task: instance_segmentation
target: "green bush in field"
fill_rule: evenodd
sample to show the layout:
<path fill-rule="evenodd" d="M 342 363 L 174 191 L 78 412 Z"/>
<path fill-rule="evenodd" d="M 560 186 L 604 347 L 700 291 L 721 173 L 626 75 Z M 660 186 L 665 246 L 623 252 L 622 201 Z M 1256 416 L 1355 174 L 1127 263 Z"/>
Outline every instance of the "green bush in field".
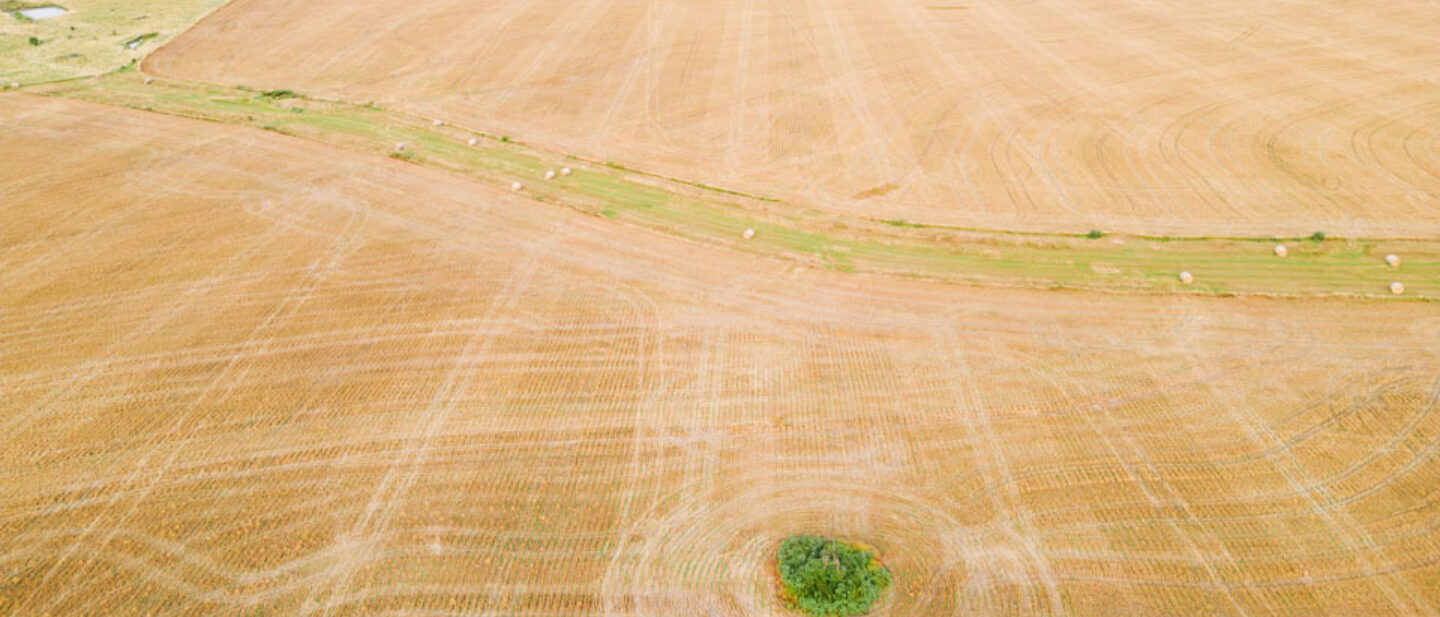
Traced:
<path fill-rule="evenodd" d="M 809 615 L 846 617 L 865 614 L 891 583 L 891 576 L 887 569 L 868 551 L 846 543 L 813 535 L 803 535 L 788 538 L 782 542 L 778 551 L 778 561 L 783 597 L 791 607 Z"/>

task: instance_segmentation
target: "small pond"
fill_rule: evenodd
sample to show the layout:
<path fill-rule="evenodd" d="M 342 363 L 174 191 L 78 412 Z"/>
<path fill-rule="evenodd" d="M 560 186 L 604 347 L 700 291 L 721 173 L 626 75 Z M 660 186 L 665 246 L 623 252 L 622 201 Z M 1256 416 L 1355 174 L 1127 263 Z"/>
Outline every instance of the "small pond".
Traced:
<path fill-rule="evenodd" d="M 67 10 L 58 6 L 40 6 L 42 7 L 27 8 L 18 10 L 19 15 L 32 20 L 42 20 L 57 17 L 66 14 Z"/>

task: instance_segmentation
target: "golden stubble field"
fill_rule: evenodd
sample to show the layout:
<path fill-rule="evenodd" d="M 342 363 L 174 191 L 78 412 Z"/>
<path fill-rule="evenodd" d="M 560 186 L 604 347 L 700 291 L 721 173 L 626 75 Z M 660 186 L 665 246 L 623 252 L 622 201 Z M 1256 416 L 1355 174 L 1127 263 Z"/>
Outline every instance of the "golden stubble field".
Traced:
<path fill-rule="evenodd" d="M 607 615 L 644 617 L 782 615 L 767 566 L 781 537 L 822 531 L 875 544 L 898 581 L 877 615 L 1434 615 L 1440 605 L 1439 312 L 1429 302 L 1293 301 L 1000 290 L 821 271 L 670 238 L 503 193 L 442 172 L 261 131 L 10 93 L 0 102 L 0 458 L 0 613 L 19 615 Z"/>
<path fill-rule="evenodd" d="M 1217 0 L 939 2 L 935 0 L 677 0 L 662 2 L 592 0 L 563 4 L 533 0 L 444 0 L 401 6 L 378 0 L 236 0 L 146 60 L 146 69 L 162 76 L 297 90 L 362 102 L 371 100 L 604 160 L 873 218 L 982 227 L 1082 233 L 1092 228 L 1140 233 L 1287 236 L 1322 230 L 1333 235 L 1435 237 L 1440 228 L 1440 50 L 1433 42 L 1440 25 L 1432 0 L 1348 2 Z"/>

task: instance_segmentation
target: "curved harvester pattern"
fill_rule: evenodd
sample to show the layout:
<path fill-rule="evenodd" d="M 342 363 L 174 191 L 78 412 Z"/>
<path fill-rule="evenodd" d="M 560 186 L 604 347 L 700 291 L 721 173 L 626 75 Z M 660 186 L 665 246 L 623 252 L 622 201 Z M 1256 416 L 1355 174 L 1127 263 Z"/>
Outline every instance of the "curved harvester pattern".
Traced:
<path fill-rule="evenodd" d="M 782 615 L 766 560 L 782 537 L 807 531 L 864 539 L 877 547 L 897 581 L 878 615 L 1330 614 L 1427 615 L 1440 607 L 1440 541 L 1435 488 L 1440 485 L 1440 358 L 1434 345 L 1440 317 L 1430 304 L 1350 300 L 1296 301 L 1002 290 L 814 270 L 588 217 L 427 168 L 270 133 L 70 101 L 9 95 L 0 99 L 0 187 L 0 558 L 0 609 L 18 615 L 491 614 L 520 615 Z"/>

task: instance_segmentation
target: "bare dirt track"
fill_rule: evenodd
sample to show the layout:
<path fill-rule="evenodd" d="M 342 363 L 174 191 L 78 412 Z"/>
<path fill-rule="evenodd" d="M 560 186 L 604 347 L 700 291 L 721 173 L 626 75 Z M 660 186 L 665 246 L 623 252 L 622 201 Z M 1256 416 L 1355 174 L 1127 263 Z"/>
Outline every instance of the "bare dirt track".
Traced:
<path fill-rule="evenodd" d="M 268 133 L 87 104 L 8 94 L 0 102 L 0 391 L 0 610 L 19 615 L 481 614 L 486 615 L 781 615 L 764 564 L 779 538 L 817 531 L 859 538 L 878 546 L 898 581 L 881 615 L 1432 615 L 1440 611 L 1440 415 L 1440 316 L 1430 303 L 1294 302 L 995 290 L 817 271 L 679 240 L 534 202 L 432 170 Z"/>
<path fill-rule="evenodd" d="M 868 217 L 987 227 L 1082 232 L 1092 227 L 1143 233 L 1293 235 L 1319 230 L 1351 236 L 1440 235 L 1440 88 L 1436 88 L 1440 49 L 1430 43 L 1440 23 L 1429 0 L 1384 2 L 1106 1 L 931 3 L 921 0 L 760 2 L 751 0 L 590 1 L 561 5 L 535 0 L 446 0 L 402 7 L 377 0 L 323 0 L 302 5 L 280 0 L 236 0 L 148 59 L 146 69 L 162 75 L 273 88 L 294 88 L 355 101 L 374 100 L 602 159 Z"/>

